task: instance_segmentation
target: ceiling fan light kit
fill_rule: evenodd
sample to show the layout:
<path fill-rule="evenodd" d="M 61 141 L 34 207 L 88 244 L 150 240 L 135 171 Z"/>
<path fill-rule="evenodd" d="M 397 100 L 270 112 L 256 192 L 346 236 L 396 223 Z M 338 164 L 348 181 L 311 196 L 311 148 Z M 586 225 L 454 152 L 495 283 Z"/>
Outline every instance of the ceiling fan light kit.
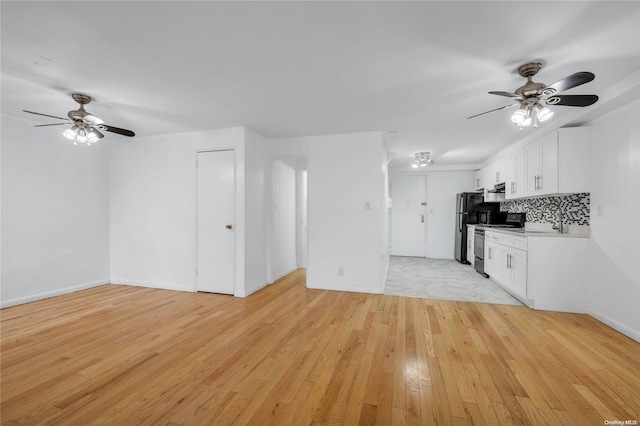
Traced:
<path fill-rule="evenodd" d="M 558 105 L 578 107 L 584 107 L 594 104 L 599 98 L 595 95 L 558 95 L 558 93 L 589 82 L 595 78 L 595 74 L 588 72 L 577 72 L 548 86 L 542 83 L 533 82 L 532 78 L 542 67 L 542 63 L 529 63 L 518 67 L 518 74 L 527 79 L 527 83 L 513 92 L 493 91 L 488 94 L 509 97 L 518 103 L 512 104 L 468 117 L 470 119 L 487 113 L 512 107 L 520 106 L 511 117 L 511 121 L 522 130 L 526 127 L 538 127 L 538 123 L 544 122 L 550 119 L 555 113 L 544 105 Z"/>
<path fill-rule="evenodd" d="M 413 154 L 415 155 L 415 159 L 413 163 L 412 164 L 412 168 L 421 168 L 429 166 L 435 164 L 435 161 L 431 159 L 430 154 L 431 156 L 430 152 L 421 152 Z"/>
<path fill-rule="evenodd" d="M 70 128 L 65 130 L 63 133 L 63 136 L 70 140 L 72 140 L 74 145 L 78 145 L 78 143 L 86 144 L 88 146 L 96 142 L 105 136 L 98 130 L 85 125 L 83 122 L 81 125 L 75 124 Z"/>
<path fill-rule="evenodd" d="M 71 97 L 81 106 L 76 110 L 69 111 L 66 118 L 24 110 L 22 111 L 32 114 L 63 120 L 63 122 L 51 124 L 37 125 L 34 127 L 40 127 L 58 125 L 72 124 L 72 126 L 63 132 L 63 136 L 72 141 L 74 145 L 83 144 L 89 146 L 103 138 L 104 134 L 100 131 L 108 131 L 130 137 L 136 136 L 133 131 L 112 126 L 106 125 L 102 119 L 91 114 L 84 109 L 84 106 L 92 101 L 91 97 L 83 94 L 75 93 Z"/>

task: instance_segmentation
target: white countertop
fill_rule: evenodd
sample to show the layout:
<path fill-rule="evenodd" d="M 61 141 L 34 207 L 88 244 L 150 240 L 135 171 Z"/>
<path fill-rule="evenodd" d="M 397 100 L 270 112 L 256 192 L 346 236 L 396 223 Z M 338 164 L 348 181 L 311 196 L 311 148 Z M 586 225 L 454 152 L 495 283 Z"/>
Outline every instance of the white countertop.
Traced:
<path fill-rule="evenodd" d="M 502 233 L 515 236 L 534 237 L 568 238 L 590 238 L 590 231 L 589 226 L 569 225 L 564 225 L 565 233 L 560 234 L 557 230 L 552 229 L 553 224 L 531 224 L 527 223 L 524 230 L 517 231 L 512 229 L 498 228 L 486 228 L 485 231 L 492 232 Z"/>

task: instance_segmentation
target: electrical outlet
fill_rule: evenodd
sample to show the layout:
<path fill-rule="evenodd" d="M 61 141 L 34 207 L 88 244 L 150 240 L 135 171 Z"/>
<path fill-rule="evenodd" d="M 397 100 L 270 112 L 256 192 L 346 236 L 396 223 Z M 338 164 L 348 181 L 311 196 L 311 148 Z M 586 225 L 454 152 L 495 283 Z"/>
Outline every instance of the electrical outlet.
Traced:
<path fill-rule="evenodd" d="M 338 266 L 338 276 L 344 276 L 344 267 L 340 266 L 339 268 Z"/>

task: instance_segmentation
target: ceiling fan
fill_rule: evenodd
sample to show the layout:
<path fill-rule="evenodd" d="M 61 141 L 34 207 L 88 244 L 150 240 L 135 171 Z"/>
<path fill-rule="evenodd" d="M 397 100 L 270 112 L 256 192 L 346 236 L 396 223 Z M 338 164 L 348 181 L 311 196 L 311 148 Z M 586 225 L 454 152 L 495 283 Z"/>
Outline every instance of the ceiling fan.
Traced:
<path fill-rule="evenodd" d="M 542 67 L 542 63 L 528 63 L 519 67 L 517 71 L 519 75 L 527 79 L 526 84 L 520 87 L 513 92 L 493 91 L 487 93 L 511 98 L 515 103 L 468 117 L 468 119 L 503 109 L 519 106 L 519 108 L 511 117 L 512 122 L 521 128 L 532 126 L 537 127 L 538 122 L 544 122 L 550 118 L 554 113 L 543 105 L 556 105 L 578 107 L 584 107 L 594 104 L 599 98 L 595 95 L 560 95 L 559 93 L 589 82 L 595 78 L 595 74 L 588 72 L 577 72 L 548 86 L 542 83 L 533 82 L 532 78 Z"/>
<path fill-rule="evenodd" d="M 85 105 L 91 102 L 91 97 L 83 94 L 73 93 L 72 98 L 81 106 L 76 110 L 69 111 L 66 118 L 25 110 L 22 110 L 27 113 L 63 120 L 64 122 L 58 123 L 37 125 L 34 127 L 40 127 L 62 125 L 72 125 L 62 133 L 65 137 L 73 141 L 74 145 L 80 143 L 90 145 L 105 136 L 100 131 L 106 131 L 119 134 L 130 137 L 136 136 L 133 131 L 112 126 L 105 124 L 103 120 L 98 117 L 91 114 L 84 109 Z"/>

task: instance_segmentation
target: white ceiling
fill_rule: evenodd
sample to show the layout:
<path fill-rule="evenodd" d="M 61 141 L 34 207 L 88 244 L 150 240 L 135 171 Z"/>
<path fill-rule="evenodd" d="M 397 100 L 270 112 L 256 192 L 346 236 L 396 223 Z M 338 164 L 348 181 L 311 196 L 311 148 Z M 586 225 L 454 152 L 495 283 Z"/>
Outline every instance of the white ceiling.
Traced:
<path fill-rule="evenodd" d="M 95 99 L 86 109 L 111 125 L 131 129 L 142 136 L 244 125 L 269 138 L 384 130 L 396 166 L 409 165 L 413 152 L 430 151 L 439 166 L 483 163 L 494 152 L 524 137 L 509 120 L 510 109 L 467 120 L 467 116 L 510 104 L 509 99 L 487 94 L 490 90 L 513 91 L 525 82 L 515 71 L 523 62 L 540 61 L 545 66 L 533 80 L 550 84 L 577 71 L 592 71 L 597 79 L 568 93 L 599 95 L 640 68 L 640 3 L 635 1 L 495 2 L 18 2 L 1 1 L 2 84 L 2 113 L 23 118 L 33 125 L 56 121 L 23 113 L 22 108 L 60 116 L 77 106 L 69 95 L 74 92 L 86 93 Z M 597 117 L 605 99 L 588 108 L 553 107 L 556 115 L 538 129 L 525 130 L 530 135 L 555 125 Z"/>

